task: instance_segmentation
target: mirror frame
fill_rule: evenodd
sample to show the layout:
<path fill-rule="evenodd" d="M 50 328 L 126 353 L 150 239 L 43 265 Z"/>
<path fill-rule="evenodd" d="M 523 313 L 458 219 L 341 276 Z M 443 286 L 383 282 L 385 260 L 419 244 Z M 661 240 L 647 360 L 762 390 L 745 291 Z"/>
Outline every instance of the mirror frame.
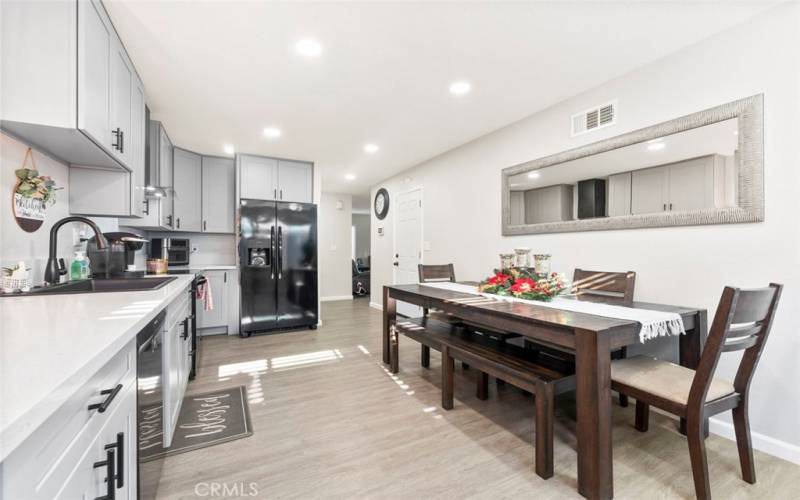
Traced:
<path fill-rule="evenodd" d="M 755 95 L 590 144 L 503 169 L 502 174 L 502 236 L 589 231 L 756 222 L 764 221 L 763 108 L 763 94 Z M 545 223 L 510 225 L 510 193 L 509 180 L 511 176 L 614 150 L 620 148 L 738 117 L 738 146 L 740 154 L 740 164 L 738 168 L 738 203 L 736 207 L 717 208 L 678 212 L 631 215 Z"/>

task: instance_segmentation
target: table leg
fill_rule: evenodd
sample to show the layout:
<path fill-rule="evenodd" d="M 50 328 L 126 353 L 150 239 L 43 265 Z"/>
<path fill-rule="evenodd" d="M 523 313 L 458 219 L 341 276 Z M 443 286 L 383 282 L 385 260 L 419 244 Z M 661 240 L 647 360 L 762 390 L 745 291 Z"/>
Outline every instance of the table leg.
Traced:
<path fill-rule="evenodd" d="M 578 490 L 583 496 L 592 500 L 613 498 L 613 479 L 611 423 L 610 354 L 609 336 L 599 332 L 575 329 L 576 349 L 576 379 L 578 470 Z"/>
<path fill-rule="evenodd" d="M 383 287 L 383 332 L 382 359 L 385 364 L 390 364 L 390 327 L 396 320 L 396 300 L 390 297 L 388 287 Z"/>
<path fill-rule="evenodd" d="M 696 370 L 699 365 L 700 360 L 707 333 L 707 312 L 703 310 L 698 312 L 695 318 L 695 324 L 693 329 L 686 332 L 686 334 L 679 337 L 679 365 Z M 681 418 L 679 429 L 682 434 L 686 435 L 687 427 L 686 419 Z M 708 437 L 709 429 L 708 419 L 705 419 L 704 426 L 704 437 Z"/>

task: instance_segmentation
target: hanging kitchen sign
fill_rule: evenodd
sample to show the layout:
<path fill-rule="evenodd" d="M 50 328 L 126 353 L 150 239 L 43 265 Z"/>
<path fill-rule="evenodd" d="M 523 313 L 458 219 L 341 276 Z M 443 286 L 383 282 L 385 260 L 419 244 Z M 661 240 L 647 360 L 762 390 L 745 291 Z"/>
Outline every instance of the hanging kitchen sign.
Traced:
<path fill-rule="evenodd" d="M 28 148 L 21 168 L 14 171 L 18 181 L 14 187 L 12 203 L 13 213 L 18 224 L 25 232 L 35 232 L 43 223 L 47 206 L 52 206 L 56 200 L 56 191 L 60 189 L 55 186 L 55 182 L 48 176 L 40 175 L 35 166 L 32 150 Z"/>

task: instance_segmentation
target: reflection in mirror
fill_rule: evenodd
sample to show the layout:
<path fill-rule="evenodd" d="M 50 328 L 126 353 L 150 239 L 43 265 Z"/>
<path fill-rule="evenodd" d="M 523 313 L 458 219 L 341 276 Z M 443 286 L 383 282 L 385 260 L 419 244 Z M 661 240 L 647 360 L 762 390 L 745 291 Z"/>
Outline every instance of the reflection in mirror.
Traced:
<path fill-rule="evenodd" d="M 596 154 L 509 176 L 509 222 L 512 226 L 610 217 L 692 211 L 736 206 L 738 197 L 739 134 L 738 117 L 729 119 Z"/>

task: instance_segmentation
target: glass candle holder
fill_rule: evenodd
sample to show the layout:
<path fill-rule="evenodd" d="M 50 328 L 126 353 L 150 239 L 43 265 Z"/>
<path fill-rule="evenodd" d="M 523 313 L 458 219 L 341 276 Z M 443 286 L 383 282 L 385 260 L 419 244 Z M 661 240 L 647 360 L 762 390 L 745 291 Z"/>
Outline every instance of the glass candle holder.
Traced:
<path fill-rule="evenodd" d="M 522 248 L 514 248 L 515 256 L 515 261 L 516 267 L 521 268 L 526 268 L 531 266 L 530 258 L 531 248 L 520 247 Z"/>
<path fill-rule="evenodd" d="M 550 274 L 551 270 L 551 254 L 535 254 L 534 257 L 534 261 L 535 273 L 541 275 L 545 275 Z"/>
<path fill-rule="evenodd" d="M 507 270 L 515 266 L 515 253 L 502 253 L 499 254 L 501 262 L 500 270 Z"/>

